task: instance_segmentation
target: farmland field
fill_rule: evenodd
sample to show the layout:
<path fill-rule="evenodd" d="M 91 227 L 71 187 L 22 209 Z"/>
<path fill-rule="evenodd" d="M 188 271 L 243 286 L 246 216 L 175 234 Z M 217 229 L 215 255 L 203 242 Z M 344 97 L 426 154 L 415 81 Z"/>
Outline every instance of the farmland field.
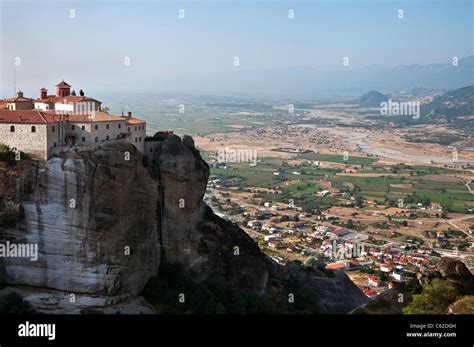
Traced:
<path fill-rule="evenodd" d="M 282 201 L 292 198 L 296 201 L 305 201 L 305 206 L 328 206 L 340 203 L 352 196 L 359 196 L 365 199 L 381 204 L 393 205 L 401 199 L 409 206 L 415 206 L 417 202 L 434 203 L 440 204 L 445 210 L 455 212 L 463 212 L 474 207 L 474 194 L 470 194 L 462 180 L 452 181 L 448 179 L 451 170 L 421 166 L 409 167 L 403 167 L 399 165 L 385 166 L 372 165 L 376 160 L 372 158 L 351 157 L 353 165 L 364 165 L 364 172 L 380 173 L 376 176 L 357 176 L 360 171 L 354 174 L 342 172 L 342 168 L 316 168 L 304 166 L 306 160 L 317 160 L 344 163 L 342 156 L 324 155 L 317 155 L 313 153 L 295 157 L 304 165 L 296 166 L 290 165 L 274 158 L 261 158 L 259 163 L 255 166 L 243 163 L 231 164 L 226 168 L 212 168 L 212 174 L 225 179 L 226 183 L 240 190 L 250 187 L 275 188 L 282 191 L 281 195 L 273 198 Z M 329 185 L 334 193 L 336 191 L 349 193 L 345 198 L 331 196 L 323 197 L 315 196 L 318 191 L 326 189 Z"/>

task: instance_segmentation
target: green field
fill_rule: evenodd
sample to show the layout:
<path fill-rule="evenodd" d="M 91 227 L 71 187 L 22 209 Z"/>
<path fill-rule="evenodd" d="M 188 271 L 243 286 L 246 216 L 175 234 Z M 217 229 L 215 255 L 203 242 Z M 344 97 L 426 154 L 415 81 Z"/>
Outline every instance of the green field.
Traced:
<path fill-rule="evenodd" d="M 446 211 L 463 212 L 474 207 L 474 195 L 469 193 L 463 182 L 447 182 L 433 179 L 432 175 L 451 173 L 451 170 L 426 166 L 406 167 L 402 165 L 390 166 L 374 166 L 370 164 L 376 161 L 372 158 L 358 157 L 353 157 L 353 163 L 363 163 L 368 173 L 385 173 L 379 177 L 344 176 L 336 174 L 342 170 L 304 167 L 295 167 L 282 164 L 282 161 L 274 158 L 261 158 L 259 163 L 255 167 L 248 164 L 231 164 L 227 169 L 217 168 L 212 168 L 211 173 L 218 176 L 229 185 L 241 190 L 249 188 L 277 188 L 283 192 L 278 195 L 260 193 L 258 197 L 271 199 L 283 202 L 293 199 L 295 203 L 307 209 L 318 208 L 326 208 L 336 204 L 345 204 L 350 195 L 357 196 L 380 203 L 393 206 L 402 198 L 406 205 L 415 207 L 418 202 L 427 203 L 440 203 Z M 349 194 L 345 197 L 318 197 L 315 193 L 326 188 L 325 178 L 331 183 L 333 187 Z M 343 157 L 305 154 L 304 159 L 339 162 Z M 295 170 L 300 174 L 294 175 Z M 273 175 L 278 171 L 280 175 Z M 398 176 L 405 173 L 407 176 Z"/>
<path fill-rule="evenodd" d="M 350 156 L 352 155 L 347 156 L 347 160 L 344 160 L 344 155 L 316 154 L 318 153 L 307 153 L 299 156 L 298 155 L 298 159 L 306 159 L 316 161 L 322 161 L 338 163 L 346 163 L 352 165 L 363 165 L 365 166 L 370 165 L 378 159 L 375 158 L 355 156 Z"/>
<path fill-rule="evenodd" d="M 261 102 L 217 102 L 213 99 L 185 97 L 178 99 L 171 99 L 161 98 L 150 104 L 150 96 L 144 95 L 137 95 L 129 101 L 129 96 L 124 96 L 119 100 L 114 99 L 110 100 L 105 99 L 105 103 L 109 106 L 112 114 L 120 114 L 124 108 L 128 108 L 133 105 L 134 114 L 139 118 L 147 121 L 147 134 L 151 135 L 160 130 L 172 130 L 179 135 L 202 135 L 211 133 L 235 131 L 241 128 L 256 128 L 279 123 L 281 110 L 274 109 L 271 105 Z"/>

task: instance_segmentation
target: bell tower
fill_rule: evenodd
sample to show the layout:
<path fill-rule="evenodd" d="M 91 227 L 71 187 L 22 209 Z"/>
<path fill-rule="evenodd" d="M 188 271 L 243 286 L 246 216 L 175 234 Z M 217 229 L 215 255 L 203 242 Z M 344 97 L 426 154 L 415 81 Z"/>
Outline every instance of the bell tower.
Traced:
<path fill-rule="evenodd" d="M 71 86 L 65 82 L 63 81 L 57 84 L 56 87 L 56 96 L 59 97 L 65 97 L 70 95 L 70 90 Z"/>
<path fill-rule="evenodd" d="M 47 98 L 47 89 L 43 87 L 43 88 L 40 89 L 40 100 L 43 100 Z"/>

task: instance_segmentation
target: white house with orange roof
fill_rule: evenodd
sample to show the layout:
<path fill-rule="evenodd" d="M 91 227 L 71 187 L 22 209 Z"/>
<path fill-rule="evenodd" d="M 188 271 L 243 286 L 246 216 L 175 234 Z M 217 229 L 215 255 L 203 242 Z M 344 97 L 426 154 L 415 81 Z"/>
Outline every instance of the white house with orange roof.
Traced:
<path fill-rule="evenodd" d="M 22 91 L 18 91 L 16 97 L 8 99 L 3 100 L 3 104 L 6 109 L 11 110 L 28 110 L 32 109 L 33 101 L 33 99 L 27 98 L 24 97 Z"/>
<path fill-rule="evenodd" d="M 15 98 L 3 100 L 0 109 L 0 142 L 18 150 L 47 160 L 53 153 L 66 147 L 86 146 L 105 141 L 124 139 L 132 143 L 143 154 L 146 131 L 146 122 L 133 117 L 130 111 L 127 116 L 116 116 L 101 111 L 101 102 L 97 100 L 83 95 L 77 96 L 70 94 L 70 85 L 63 81 L 56 85 L 56 95 L 47 95 L 47 91 L 44 87 L 40 91 L 40 97 L 36 100 L 25 98 L 20 91 Z"/>
<path fill-rule="evenodd" d="M 48 90 L 44 87 L 40 89 L 40 94 L 38 98 L 34 100 L 34 108 L 39 110 L 46 111 L 52 110 L 78 113 L 82 113 L 95 111 L 99 111 L 101 107 L 101 102 L 93 98 L 83 95 L 77 96 L 75 93 L 71 94 L 71 86 L 63 81 L 56 85 L 56 95 L 47 95 Z"/>

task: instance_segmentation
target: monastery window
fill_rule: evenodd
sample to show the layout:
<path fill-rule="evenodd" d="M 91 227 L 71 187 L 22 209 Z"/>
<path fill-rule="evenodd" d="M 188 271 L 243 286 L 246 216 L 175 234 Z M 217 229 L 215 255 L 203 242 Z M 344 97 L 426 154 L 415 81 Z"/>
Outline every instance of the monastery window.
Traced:
<path fill-rule="evenodd" d="M 135 143 L 137 143 L 137 138 L 135 138 Z"/>
<path fill-rule="evenodd" d="M 135 131 L 137 131 L 137 127 L 135 125 Z"/>
<path fill-rule="evenodd" d="M 85 131 L 85 125 L 82 125 L 82 130 Z"/>
<path fill-rule="evenodd" d="M 139 142 L 143 141 L 142 140 L 141 136 L 140 138 L 139 136 Z"/>
<path fill-rule="evenodd" d="M 106 129 L 109 129 L 109 124 L 106 124 Z"/>
<path fill-rule="evenodd" d="M 75 126 L 73 124 L 71 127 L 71 130 L 75 130 Z"/>
<path fill-rule="evenodd" d="M 52 129 L 53 134 L 55 131 L 55 126 L 53 124 Z"/>
<path fill-rule="evenodd" d="M 54 147 L 56 148 L 57 147 L 57 143 L 55 141 L 54 143 Z"/>
<path fill-rule="evenodd" d="M 98 137 L 95 137 L 95 142 L 98 142 Z"/>
<path fill-rule="evenodd" d="M 98 125 L 95 125 L 95 130 L 98 130 Z"/>
<path fill-rule="evenodd" d="M 150 152 L 153 152 L 153 148 L 150 148 Z"/>
<path fill-rule="evenodd" d="M 107 142 L 109 140 L 109 136 L 107 134 L 106 138 Z"/>
<path fill-rule="evenodd" d="M 34 133 L 36 132 L 36 127 L 34 126 L 31 127 L 31 132 Z"/>
<path fill-rule="evenodd" d="M 132 131 L 131 130 L 130 126 L 129 128 L 128 126 L 128 132 Z"/>
<path fill-rule="evenodd" d="M 119 130 L 121 128 L 121 124 L 119 122 L 118 126 Z"/>
<path fill-rule="evenodd" d="M 85 140 L 85 137 L 82 137 L 82 142 L 85 142 L 86 138 Z"/>
<path fill-rule="evenodd" d="M 11 126 L 10 128 L 10 132 L 15 132 L 15 126 Z"/>

